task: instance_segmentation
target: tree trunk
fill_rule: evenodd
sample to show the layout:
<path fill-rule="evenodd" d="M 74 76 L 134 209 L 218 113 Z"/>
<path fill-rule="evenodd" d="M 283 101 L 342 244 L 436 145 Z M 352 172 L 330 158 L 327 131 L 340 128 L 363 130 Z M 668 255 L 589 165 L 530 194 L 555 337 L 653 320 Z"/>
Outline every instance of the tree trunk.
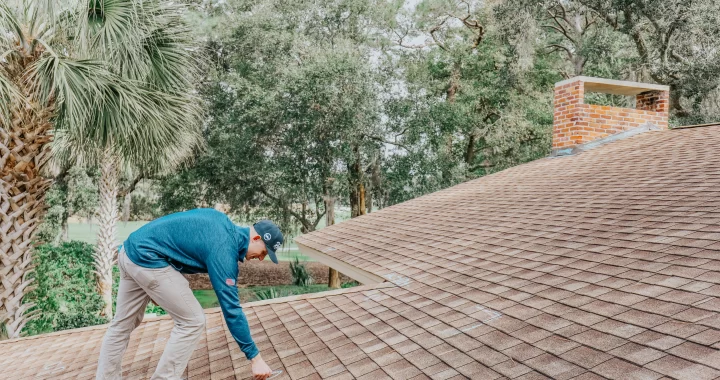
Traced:
<path fill-rule="evenodd" d="M 339 273 L 338 271 L 332 268 L 329 268 L 329 278 L 328 287 L 331 289 L 338 289 L 341 287 Z"/>
<path fill-rule="evenodd" d="M 365 201 L 366 199 L 366 195 L 365 186 L 363 182 L 358 182 L 357 187 L 358 187 L 357 192 L 358 209 L 357 207 L 358 215 L 355 216 L 365 215 L 366 213 L 366 205 Z"/>
<path fill-rule="evenodd" d="M 353 163 L 348 165 L 348 170 L 349 174 L 348 178 L 349 182 L 350 193 L 349 197 L 351 210 L 351 217 L 363 215 L 366 213 L 365 202 L 365 189 L 362 172 L 360 149 L 359 145 L 353 145 L 353 151 L 355 156 L 355 160 Z"/>
<path fill-rule="evenodd" d="M 331 193 L 332 179 L 328 179 L 328 181 L 325 186 L 325 197 L 324 195 L 326 226 L 329 226 L 335 224 L 334 207 L 335 202 L 332 194 Z M 328 280 L 328 287 L 332 289 L 337 289 L 341 287 L 339 276 L 339 272 L 333 268 L 329 267 Z"/>
<path fill-rule="evenodd" d="M 366 207 L 367 213 L 371 213 L 375 202 L 379 207 L 381 188 L 380 165 L 380 158 L 381 154 L 377 151 L 374 156 L 372 164 L 370 170 L 369 181 L 370 187 L 367 192 L 367 196 Z"/>
<path fill-rule="evenodd" d="M 97 250 L 94 258 L 99 292 L 105 303 L 102 314 L 106 317 L 108 321 L 112 320 L 112 269 L 117 255 L 116 238 L 116 227 L 118 219 L 117 197 L 118 187 L 118 166 L 112 150 L 108 148 L 103 153 L 100 164 L 101 177 L 99 185 L 100 199 L 98 218 L 99 229 L 97 239 Z"/>
<path fill-rule="evenodd" d="M 11 55 L 6 58 L 4 66 L 6 73 L 22 94 L 22 101 L 9 103 L 11 123 L 4 124 L 0 116 L 0 216 L 0 308 L 0 326 L 4 326 L 8 338 L 18 338 L 23 327 L 33 318 L 36 312 L 27 312 L 35 304 L 22 302 L 25 294 L 32 290 L 32 244 L 32 240 L 46 208 L 44 198 L 52 180 L 40 176 L 41 170 L 51 156 L 50 147 L 53 111 L 52 107 L 40 108 L 37 102 L 33 101 L 31 85 L 23 76 L 26 67 L 35 61 L 30 57 L 16 59 Z"/>
<path fill-rule="evenodd" d="M 64 241 L 69 241 L 69 231 L 68 218 L 65 218 L 62 224 L 61 233 L 61 240 Z"/>
<path fill-rule="evenodd" d="M 132 198 L 131 192 L 127 192 L 124 197 L 122 221 L 126 224 L 129 220 L 130 216 L 130 210 L 131 206 Z"/>
<path fill-rule="evenodd" d="M 35 304 L 22 302 L 25 294 L 31 290 L 32 256 L 32 241 L 41 216 L 45 212 L 44 196 L 52 180 L 39 176 L 35 159 L 41 156 L 41 152 L 31 148 L 32 142 L 26 144 L 27 148 L 22 149 L 18 152 L 11 152 L 18 148 L 8 132 L 0 129 L 0 148 L 3 152 L 0 162 L 3 170 L 0 180 L 0 213 L 4 216 L 0 222 L 0 294 L 0 324 L 4 324 L 8 338 L 18 338 L 25 324 L 33 318 L 34 314 L 26 312 Z M 26 158 L 26 166 L 34 166 L 18 172 L 13 171 L 12 167 L 23 163 Z"/>
<path fill-rule="evenodd" d="M 441 177 L 445 186 L 446 186 L 452 183 L 452 169 L 451 165 L 455 166 L 453 155 L 453 132 L 447 132 L 445 144 L 445 149 L 441 153 L 443 160 L 441 172 Z M 457 92 L 459 91 L 461 75 L 461 63 L 457 61 L 454 63 L 450 78 L 446 92 L 446 96 L 448 104 L 454 104 L 455 102 Z"/>
<path fill-rule="evenodd" d="M 366 214 L 368 214 L 372 212 L 373 202 L 373 193 L 374 189 L 372 187 L 366 191 L 365 203 L 366 207 Z"/>

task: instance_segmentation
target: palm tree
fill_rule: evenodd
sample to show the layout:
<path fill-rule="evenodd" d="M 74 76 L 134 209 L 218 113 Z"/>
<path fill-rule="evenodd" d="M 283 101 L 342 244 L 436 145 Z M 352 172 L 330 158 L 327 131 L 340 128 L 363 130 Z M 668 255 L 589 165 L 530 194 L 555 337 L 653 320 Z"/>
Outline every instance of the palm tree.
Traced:
<path fill-rule="evenodd" d="M 113 66 L 91 49 L 100 43 L 86 38 L 97 20 L 90 17 L 94 3 L 65 1 L 57 3 L 50 0 L 13 0 L 0 3 L 0 322 L 9 338 L 18 337 L 23 327 L 33 317 L 32 304 L 22 302 L 24 294 L 32 288 L 32 239 L 44 212 L 44 196 L 52 181 L 43 170 L 52 155 L 50 145 L 54 136 L 65 135 L 68 140 L 86 144 L 91 142 L 97 146 L 125 153 L 132 147 L 141 147 L 146 156 L 155 148 L 162 152 L 161 139 L 148 139 L 148 136 L 164 136 L 167 142 L 175 133 L 173 124 L 185 120 L 185 114 L 169 118 L 164 109 L 186 103 L 188 95 L 164 92 L 115 71 Z M 114 28 L 102 28 L 106 38 L 119 38 L 124 30 L 116 24 Z M 106 23 L 113 18 L 106 14 Z"/>
<path fill-rule="evenodd" d="M 82 155 L 90 164 L 99 166 L 101 175 L 99 184 L 100 200 L 98 215 L 99 227 L 95 260 L 99 291 L 106 303 L 103 314 L 112 320 L 112 268 L 117 258 L 116 225 L 118 221 L 117 195 L 120 172 L 128 169 L 148 175 L 161 174 L 174 168 L 190 156 L 199 141 L 200 111 L 198 99 L 192 95 L 200 72 L 193 53 L 198 47 L 183 19 L 184 7 L 155 0 L 93 0 L 82 24 L 81 40 L 85 51 L 91 52 L 98 59 L 108 62 L 110 71 L 125 79 L 163 96 L 162 107 L 154 108 L 155 115 L 150 122 L 145 121 L 132 130 L 142 133 L 142 139 L 128 138 L 123 135 L 124 130 L 116 128 L 118 135 L 97 135 L 95 130 L 83 130 L 90 135 L 72 135 L 64 139 L 70 151 Z"/>

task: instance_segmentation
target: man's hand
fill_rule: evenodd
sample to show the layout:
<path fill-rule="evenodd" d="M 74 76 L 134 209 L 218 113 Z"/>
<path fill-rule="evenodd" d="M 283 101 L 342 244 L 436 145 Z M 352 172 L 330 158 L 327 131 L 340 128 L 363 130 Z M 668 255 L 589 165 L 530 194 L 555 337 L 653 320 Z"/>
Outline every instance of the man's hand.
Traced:
<path fill-rule="evenodd" d="M 265 363 L 260 354 L 259 354 L 251 360 L 253 376 L 254 380 L 265 380 L 271 376 L 272 372 L 269 366 Z"/>

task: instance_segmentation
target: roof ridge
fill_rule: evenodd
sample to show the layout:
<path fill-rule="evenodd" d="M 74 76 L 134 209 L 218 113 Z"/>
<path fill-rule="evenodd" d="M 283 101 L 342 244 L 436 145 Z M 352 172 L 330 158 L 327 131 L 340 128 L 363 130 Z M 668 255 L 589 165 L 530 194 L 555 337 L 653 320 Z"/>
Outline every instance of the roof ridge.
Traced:
<path fill-rule="evenodd" d="M 689 125 L 681 126 L 670 128 L 670 130 L 683 129 L 696 128 L 703 127 L 716 126 L 720 126 L 720 122 L 716 122 L 712 123 L 702 124 Z"/>

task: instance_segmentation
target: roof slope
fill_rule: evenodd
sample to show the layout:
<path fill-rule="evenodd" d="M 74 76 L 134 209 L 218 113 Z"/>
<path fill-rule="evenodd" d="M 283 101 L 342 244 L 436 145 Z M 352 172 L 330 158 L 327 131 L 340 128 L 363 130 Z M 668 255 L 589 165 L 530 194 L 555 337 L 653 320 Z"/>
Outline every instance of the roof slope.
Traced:
<path fill-rule="evenodd" d="M 532 346 L 515 361 L 554 378 L 568 378 L 585 371 L 608 377 L 660 378 L 711 379 L 720 377 L 720 159 L 720 126 L 645 133 L 570 157 L 547 158 L 475 180 L 297 238 L 298 243 L 377 274 L 428 300 L 425 308 L 442 307 L 445 299 L 457 297 L 501 313 L 502 317 L 466 335 L 502 354 L 524 341 Z"/>
<path fill-rule="evenodd" d="M 406 379 L 413 378 L 534 379 L 657 378 L 712 379 L 720 377 L 720 166 L 716 148 L 720 142 L 720 126 L 646 133 L 570 157 L 542 159 L 302 236 L 299 243 L 389 279 L 389 283 L 243 305 L 255 339 L 271 367 L 286 370 L 280 379 Z M 89 378 L 93 376 L 105 325 L 0 343 L 0 367 L 9 378 Z M 209 309 L 206 333 L 188 365 L 188 378 L 245 378 L 250 374 L 248 364 L 231 338 L 217 309 Z M 165 317 L 144 322 L 134 333 L 123 363 L 127 378 L 149 378 L 163 349 L 173 323 Z"/>
<path fill-rule="evenodd" d="M 530 369 L 512 361 L 509 357 L 493 353 L 490 348 L 461 334 L 449 324 L 467 325 L 469 331 L 483 326 L 476 319 L 465 317 L 447 307 L 428 309 L 429 315 L 418 309 L 425 306 L 420 296 L 390 283 L 385 283 L 330 292 L 250 303 L 243 306 L 254 338 L 265 359 L 273 369 L 282 369 L 283 373 L 273 380 L 332 378 L 337 379 L 386 379 L 467 378 L 496 379 L 502 375 L 488 367 L 510 374 L 533 373 Z M 94 378 L 99 350 L 107 325 L 93 327 L 0 342 L 2 378 L 89 379 Z M 190 379 L 247 379 L 251 373 L 249 364 L 228 331 L 219 308 L 206 310 L 207 322 L 206 330 L 188 365 L 185 375 Z M 151 376 L 159 360 L 173 324 L 171 319 L 167 316 L 146 320 L 134 331 L 123 361 L 123 377 L 131 379 L 143 379 Z M 454 305 L 467 307 L 475 304 L 456 297 Z M 487 322 L 496 316 L 489 312 L 479 317 Z"/>

